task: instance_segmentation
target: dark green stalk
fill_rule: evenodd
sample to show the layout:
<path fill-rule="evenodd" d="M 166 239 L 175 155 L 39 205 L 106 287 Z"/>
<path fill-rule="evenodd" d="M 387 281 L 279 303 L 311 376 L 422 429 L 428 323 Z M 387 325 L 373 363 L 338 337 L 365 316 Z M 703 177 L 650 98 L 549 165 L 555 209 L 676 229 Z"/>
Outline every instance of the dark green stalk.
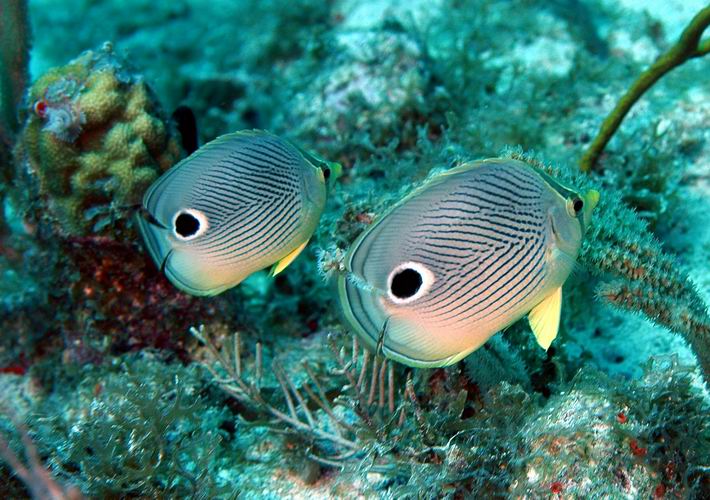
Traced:
<path fill-rule="evenodd" d="M 690 59 L 703 56 L 710 52 L 710 40 L 701 41 L 701 36 L 710 23 L 710 5 L 701 10 L 691 21 L 681 35 L 677 43 L 661 56 L 647 69 L 638 78 L 605 119 L 596 137 L 580 161 L 580 169 L 584 172 L 588 172 L 594 167 L 599 156 L 631 108 L 652 85 L 668 72 Z"/>
<path fill-rule="evenodd" d="M 28 80 L 28 67 L 30 43 L 30 33 L 27 0 L 1 0 L 0 5 L 0 236 L 6 231 L 4 212 L 2 207 L 6 186 L 11 182 L 13 175 L 12 149 L 15 137 L 20 127 L 18 116 L 18 107 L 22 100 Z"/>
<path fill-rule="evenodd" d="M 19 128 L 19 123 L 17 117 L 17 109 L 23 97 L 28 78 L 28 66 L 30 41 L 28 13 L 26 0 L 6 0 L 0 3 L 0 105 L 1 109 L 0 120 L 0 138 L 6 143 L 10 142 L 7 136 L 15 135 Z"/>

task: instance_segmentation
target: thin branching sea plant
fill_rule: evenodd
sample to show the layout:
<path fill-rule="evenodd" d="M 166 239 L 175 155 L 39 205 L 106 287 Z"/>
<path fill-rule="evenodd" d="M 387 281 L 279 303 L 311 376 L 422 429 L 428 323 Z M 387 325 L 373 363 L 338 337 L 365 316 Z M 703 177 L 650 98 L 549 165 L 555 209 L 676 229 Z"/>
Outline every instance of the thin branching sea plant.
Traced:
<path fill-rule="evenodd" d="M 341 467 L 345 461 L 363 454 L 368 446 L 357 438 L 358 430 L 351 420 L 356 419 L 361 435 L 366 435 L 375 440 L 386 440 L 389 427 L 402 423 L 407 410 L 395 388 L 395 375 L 392 363 L 361 348 L 354 337 L 350 349 L 339 348 L 333 336 L 327 337 L 337 365 L 327 376 L 342 378 L 346 383 L 341 389 L 341 396 L 331 401 L 327 394 L 324 377 L 305 360 L 301 363 L 308 382 L 297 385 L 276 359 L 271 364 L 271 372 L 279 385 L 283 405 L 278 405 L 263 391 L 264 369 L 263 344 L 256 341 L 254 360 L 249 367 L 245 361 L 241 333 L 237 332 L 220 348 L 202 327 L 191 329 L 192 334 L 207 346 L 207 358 L 203 363 L 221 389 L 241 403 L 283 425 L 314 445 L 307 456 L 322 465 Z M 413 391 L 411 377 L 407 382 L 404 394 L 410 399 Z M 346 407 L 348 411 L 338 411 L 338 406 Z"/>

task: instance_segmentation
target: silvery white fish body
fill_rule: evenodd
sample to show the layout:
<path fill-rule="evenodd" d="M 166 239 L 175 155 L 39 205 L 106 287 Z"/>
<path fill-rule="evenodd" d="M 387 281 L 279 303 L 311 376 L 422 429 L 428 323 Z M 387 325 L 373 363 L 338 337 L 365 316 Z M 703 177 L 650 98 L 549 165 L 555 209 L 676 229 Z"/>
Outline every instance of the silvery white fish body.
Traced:
<path fill-rule="evenodd" d="M 530 324 L 541 346 L 547 349 L 557 333 L 561 306 L 561 288 L 574 266 L 586 227 L 599 198 L 595 190 L 581 196 L 525 162 L 511 159 L 489 159 L 465 164 L 432 178 L 383 215 L 353 243 L 344 260 L 346 272 L 338 278 L 339 296 L 345 319 L 371 349 L 381 349 L 386 356 L 409 366 L 430 367 L 450 365 L 477 349 L 493 335 L 529 313 Z"/>
<path fill-rule="evenodd" d="M 332 169 L 339 166 L 318 159 L 294 146 L 290 142 L 264 131 L 243 131 L 222 136 L 207 144 L 166 172 L 146 192 L 138 224 L 151 257 L 176 287 L 192 295 L 215 295 L 238 284 L 252 273 L 273 265 L 272 274 L 280 272 L 299 254 L 315 231 L 326 202 L 326 185 Z"/>

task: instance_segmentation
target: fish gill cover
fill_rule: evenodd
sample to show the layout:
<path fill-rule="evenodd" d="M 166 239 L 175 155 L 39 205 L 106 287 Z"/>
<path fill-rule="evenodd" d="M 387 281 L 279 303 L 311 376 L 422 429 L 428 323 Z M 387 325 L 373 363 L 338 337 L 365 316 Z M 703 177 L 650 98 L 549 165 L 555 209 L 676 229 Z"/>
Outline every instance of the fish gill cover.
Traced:
<path fill-rule="evenodd" d="M 512 2 L 489 0 L 385 1 L 247 0 L 107 1 L 8 0 L 0 2 L 0 451 L 0 493 L 6 498 L 299 498 L 308 497 L 458 498 L 473 497 L 710 498 L 710 321 L 706 307 L 710 297 L 710 162 L 709 7 L 704 0 L 569 0 Z M 518 321 L 457 363 L 446 368 L 410 369 L 367 349 L 340 313 L 335 283 L 345 273 L 348 251 L 391 207 L 444 172 L 470 161 L 501 156 L 523 161 L 574 192 L 600 191 L 574 270 L 563 285 L 559 334 L 546 351 L 539 347 L 526 320 Z M 196 298 L 176 289 L 150 260 L 135 224 L 145 190 L 196 146 L 241 129 L 266 129 L 318 159 L 343 166 L 308 247 L 275 278 L 259 271 L 233 289 L 214 297 Z"/>

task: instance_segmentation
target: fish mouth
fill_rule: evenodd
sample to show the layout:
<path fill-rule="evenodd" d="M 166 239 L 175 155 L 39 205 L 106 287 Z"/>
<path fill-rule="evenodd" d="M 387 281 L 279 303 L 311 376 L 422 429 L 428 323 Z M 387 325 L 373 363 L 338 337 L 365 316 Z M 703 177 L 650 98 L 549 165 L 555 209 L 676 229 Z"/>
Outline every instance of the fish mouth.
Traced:
<path fill-rule="evenodd" d="M 166 266 L 168 261 L 170 257 L 174 251 L 174 249 L 170 249 L 164 258 L 160 266 L 160 273 L 164 274 L 165 272 Z"/>
<path fill-rule="evenodd" d="M 168 228 L 154 217 L 143 205 L 138 210 L 138 215 L 142 218 L 148 223 L 152 225 L 162 229 L 167 230 Z"/>

